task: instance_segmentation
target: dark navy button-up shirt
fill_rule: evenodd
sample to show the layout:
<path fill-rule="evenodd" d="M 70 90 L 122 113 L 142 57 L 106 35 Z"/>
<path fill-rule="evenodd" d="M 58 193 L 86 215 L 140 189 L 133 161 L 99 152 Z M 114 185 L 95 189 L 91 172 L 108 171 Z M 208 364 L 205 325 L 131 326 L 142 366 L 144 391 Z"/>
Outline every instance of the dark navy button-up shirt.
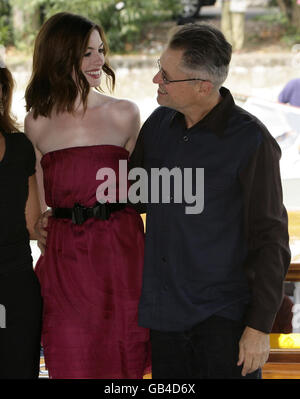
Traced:
<path fill-rule="evenodd" d="M 185 118 L 181 113 L 166 107 L 158 107 L 144 124 L 131 160 L 131 166 L 143 166 L 148 172 L 149 179 L 143 285 L 139 309 L 139 325 L 156 330 L 165 331 L 184 331 L 214 314 L 237 320 L 242 320 L 249 326 L 269 333 L 281 302 L 283 281 L 290 261 L 286 211 L 282 203 L 282 194 L 279 168 L 280 148 L 265 127 L 253 116 L 236 105 L 229 91 L 222 87 L 220 93 L 223 99 L 206 117 L 190 128 L 186 127 Z M 200 204 L 202 191 L 204 201 L 198 214 L 187 213 L 187 206 L 191 210 L 192 204 L 182 194 L 183 202 L 173 200 L 178 190 L 174 183 L 176 179 L 171 180 L 169 196 L 165 197 L 165 183 L 160 184 L 159 201 L 150 201 L 153 189 L 151 173 L 155 169 L 180 170 L 182 177 L 185 170 L 193 170 L 193 177 L 187 189 L 192 188 L 190 195 L 198 193 Z M 204 170 L 204 182 L 196 179 L 196 168 Z M 179 192 L 184 190 L 184 178 Z"/>

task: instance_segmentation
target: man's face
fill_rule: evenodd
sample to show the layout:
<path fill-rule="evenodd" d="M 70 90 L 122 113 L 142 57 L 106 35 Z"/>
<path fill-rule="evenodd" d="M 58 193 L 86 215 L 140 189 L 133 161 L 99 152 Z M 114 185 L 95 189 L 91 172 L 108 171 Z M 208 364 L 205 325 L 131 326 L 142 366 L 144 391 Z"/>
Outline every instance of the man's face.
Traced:
<path fill-rule="evenodd" d="M 175 82 L 167 84 L 163 81 L 163 76 L 169 80 L 178 80 L 191 78 L 182 70 L 181 62 L 183 50 L 175 50 L 168 48 L 161 54 L 160 63 L 161 68 L 153 79 L 153 83 L 158 84 L 157 101 L 160 105 L 169 107 L 181 112 L 184 114 L 186 109 L 188 109 L 191 105 L 195 104 L 196 89 L 199 83 L 192 82 Z"/>

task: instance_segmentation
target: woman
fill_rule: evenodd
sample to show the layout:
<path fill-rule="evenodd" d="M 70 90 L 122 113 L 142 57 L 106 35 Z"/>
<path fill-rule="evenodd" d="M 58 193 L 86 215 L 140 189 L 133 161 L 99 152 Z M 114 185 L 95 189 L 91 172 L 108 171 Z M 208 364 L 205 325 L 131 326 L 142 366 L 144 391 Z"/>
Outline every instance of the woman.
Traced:
<path fill-rule="evenodd" d="M 0 236 L 0 357 L 0 378 L 37 378 L 39 374 L 40 347 L 42 304 L 39 282 L 33 270 L 29 238 L 35 239 L 34 230 L 34 225 L 40 213 L 35 174 L 35 154 L 31 143 L 23 133 L 16 133 L 18 130 L 15 122 L 10 114 L 13 89 L 13 80 L 10 71 L 0 59 L 0 182 L 1 192 L 0 207 L 1 213 Z"/>
<path fill-rule="evenodd" d="M 138 109 L 134 103 L 104 95 L 99 88 L 102 75 L 106 74 L 114 86 L 115 76 L 105 57 L 108 49 L 102 28 L 83 17 L 65 12 L 55 15 L 45 22 L 36 39 L 34 51 L 32 76 L 25 95 L 28 113 L 25 120 L 25 130 L 34 145 L 43 170 L 46 204 L 53 209 L 53 217 L 49 218 L 46 253 L 38 261 L 36 269 L 42 288 L 44 303 L 44 312 L 42 342 L 50 378 L 142 378 L 149 363 L 149 331 L 137 325 L 137 310 L 141 287 L 144 241 L 142 220 L 136 212 L 123 204 L 97 205 L 96 189 L 101 183 L 96 177 L 98 170 L 107 166 L 117 172 L 120 159 L 126 162 L 134 146 L 140 125 Z"/>

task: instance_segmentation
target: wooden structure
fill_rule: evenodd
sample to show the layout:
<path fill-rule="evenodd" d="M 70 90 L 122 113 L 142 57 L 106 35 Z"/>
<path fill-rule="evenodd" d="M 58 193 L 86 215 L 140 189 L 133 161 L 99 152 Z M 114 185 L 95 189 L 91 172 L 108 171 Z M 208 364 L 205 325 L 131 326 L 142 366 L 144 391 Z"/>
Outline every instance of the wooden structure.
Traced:
<path fill-rule="evenodd" d="M 300 379 L 300 348 L 271 348 L 269 357 L 268 361 L 265 365 L 262 370 L 264 379 Z M 300 263 L 292 263 L 289 269 L 286 277 L 286 281 L 300 282 Z"/>

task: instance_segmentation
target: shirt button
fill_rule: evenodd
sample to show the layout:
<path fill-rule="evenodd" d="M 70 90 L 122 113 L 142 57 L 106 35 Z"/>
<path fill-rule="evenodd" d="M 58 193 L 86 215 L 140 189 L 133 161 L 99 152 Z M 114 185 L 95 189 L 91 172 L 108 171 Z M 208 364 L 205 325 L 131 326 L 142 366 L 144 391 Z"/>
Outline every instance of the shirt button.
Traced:
<path fill-rule="evenodd" d="M 183 142 L 184 140 L 185 142 L 189 141 L 189 140 L 188 136 L 184 136 L 183 138 Z"/>

